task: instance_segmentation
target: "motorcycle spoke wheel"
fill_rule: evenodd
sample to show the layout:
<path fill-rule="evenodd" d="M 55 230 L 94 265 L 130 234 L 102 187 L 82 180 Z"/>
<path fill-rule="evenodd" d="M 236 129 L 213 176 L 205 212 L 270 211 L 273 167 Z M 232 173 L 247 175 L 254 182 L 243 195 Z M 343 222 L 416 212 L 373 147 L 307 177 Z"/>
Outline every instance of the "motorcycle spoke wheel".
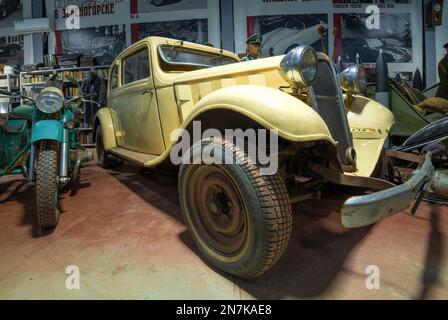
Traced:
<path fill-rule="evenodd" d="M 40 146 L 37 159 L 36 174 L 36 192 L 37 214 L 38 225 L 42 229 L 55 228 L 59 220 L 60 211 L 59 208 L 59 196 L 58 171 L 58 144 L 53 141 L 43 141 Z"/>

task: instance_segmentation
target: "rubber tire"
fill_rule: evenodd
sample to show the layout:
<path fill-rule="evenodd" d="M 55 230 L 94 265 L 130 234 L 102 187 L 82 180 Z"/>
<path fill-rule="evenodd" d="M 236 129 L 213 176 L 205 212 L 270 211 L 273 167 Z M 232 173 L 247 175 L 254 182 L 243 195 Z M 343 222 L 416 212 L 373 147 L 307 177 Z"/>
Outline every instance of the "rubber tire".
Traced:
<path fill-rule="evenodd" d="M 97 130 L 96 131 L 96 148 L 98 163 L 102 168 L 106 169 L 110 169 L 116 166 L 117 162 L 116 159 L 111 157 L 109 153 L 104 150 L 104 146 L 103 142 L 101 126 L 98 126 Z"/>
<path fill-rule="evenodd" d="M 224 272 L 243 279 L 250 279 L 260 276 L 272 267 L 281 258 L 287 247 L 292 233 L 292 212 L 288 194 L 280 175 L 264 176 L 260 173 L 260 166 L 249 161 L 244 152 L 237 148 L 234 144 L 223 139 L 213 138 L 202 141 L 201 145 L 193 148 L 191 155 L 201 151 L 206 145 L 215 144 L 227 155 L 239 160 L 233 164 L 223 165 L 241 190 L 241 194 L 248 208 L 250 229 L 247 236 L 249 247 L 240 259 L 234 262 L 222 261 L 226 258 L 213 248 L 209 246 L 200 238 L 192 222 L 185 196 L 187 192 L 194 192 L 189 186 L 188 178 L 195 165 L 185 164 L 181 165 L 179 176 L 179 195 L 181 211 L 189 231 L 202 256 L 214 267 Z M 211 249 L 215 254 L 210 254 Z"/>
<path fill-rule="evenodd" d="M 57 181 L 58 177 L 58 143 L 54 141 L 43 141 L 40 145 L 37 156 L 36 173 L 36 192 L 37 214 L 38 225 L 42 229 L 54 228 L 58 223 L 60 214 L 58 204 L 54 202 L 58 194 L 58 185 Z"/>

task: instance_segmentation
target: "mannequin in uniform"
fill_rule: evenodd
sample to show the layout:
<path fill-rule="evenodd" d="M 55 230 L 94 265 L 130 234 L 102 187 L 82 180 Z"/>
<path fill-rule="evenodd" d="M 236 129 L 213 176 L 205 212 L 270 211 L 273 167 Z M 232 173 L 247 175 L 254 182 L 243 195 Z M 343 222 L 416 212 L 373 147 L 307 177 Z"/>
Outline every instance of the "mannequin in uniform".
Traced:
<path fill-rule="evenodd" d="M 444 47 L 447 51 L 446 55 L 445 56 L 439 63 L 438 68 L 438 72 L 440 80 L 440 85 L 438 90 L 436 94 L 436 97 L 442 98 L 448 100 L 448 44 L 447 42 L 444 46 Z"/>
<path fill-rule="evenodd" d="M 100 98 L 100 93 L 102 84 L 102 80 L 96 73 L 95 68 L 92 68 L 89 77 L 85 79 L 82 83 L 80 90 L 82 94 L 95 94 L 87 99 L 98 102 L 99 102 Z M 92 126 L 95 114 L 98 110 L 98 105 L 91 103 L 86 103 L 86 108 L 85 121 L 88 126 Z"/>
<path fill-rule="evenodd" d="M 432 114 L 437 116 L 433 118 L 436 120 L 446 116 L 448 113 L 448 53 L 445 56 L 439 63 L 438 68 L 438 72 L 440 80 L 440 84 L 435 97 L 429 98 L 423 101 L 417 106 L 417 110 L 426 116 Z M 448 52 L 448 44 L 447 42 L 444 47 Z"/>
<path fill-rule="evenodd" d="M 263 39 L 261 34 L 256 33 L 256 34 L 251 35 L 246 41 L 247 49 L 247 55 L 241 59 L 241 62 L 255 60 L 259 58 L 260 57 L 261 45 Z"/>

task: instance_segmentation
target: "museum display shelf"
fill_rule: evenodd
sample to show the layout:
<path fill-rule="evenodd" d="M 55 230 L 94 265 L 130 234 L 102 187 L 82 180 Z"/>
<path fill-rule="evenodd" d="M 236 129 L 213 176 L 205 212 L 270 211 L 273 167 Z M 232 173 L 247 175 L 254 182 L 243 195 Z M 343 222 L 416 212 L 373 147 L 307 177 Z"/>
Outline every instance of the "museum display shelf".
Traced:
<path fill-rule="evenodd" d="M 1 89 L 5 89 L 9 91 L 16 91 L 20 89 L 19 82 L 19 75 L 9 74 L 0 74 L 0 87 Z"/>

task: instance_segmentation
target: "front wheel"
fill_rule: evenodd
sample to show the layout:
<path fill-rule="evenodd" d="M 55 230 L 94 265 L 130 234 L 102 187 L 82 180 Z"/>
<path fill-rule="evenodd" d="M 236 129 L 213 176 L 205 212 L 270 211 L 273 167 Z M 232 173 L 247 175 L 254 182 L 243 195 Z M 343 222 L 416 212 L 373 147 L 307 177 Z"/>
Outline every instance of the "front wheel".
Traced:
<path fill-rule="evenodd" d="M 37 211 L 37 218 L 39 227 L 42 229 L 54 228 L 58 224 L 59 218 L 59 210 L 58 205 L 59 199 L 58 168 L 58 143 L 54 141 L 43 141 L 40 145 L 37 156 L 36 173 L 36 189 Z"/>
<path fill-rule="evenodd" d="M 102 168 L 106 169 L 110 169 L 116 166 L 117 161 L 116 160 L 116 159 L 111 157 L 111 156 L 104 148 L 103 138 L 101 126 L 100 125 L 97 129 L 96 134 L 96 148 L 98 163 Z"/>
<path fill-rule="evenodd" d="M 233 144 L 225 140 L 215 138 L 211 140 L 204 140 L 200 146 L 194 146 L 192 152 L 193 156 L 199 151 L 204 157 L 203 149 L 211 147 L 221 151 L 224 159 L 234 159 L 233 164 L 214 164 L 210 165 L 194 164 L 182 164 L 179 175 L 179 193 L 181 209 L 187 226 L 197 246 L 202 254 L 209 263 L 218 269 L 235 276 L 248 279 L 258 277 L 272 267 L 282 256 L 288 244 L 292 229 L 292 214 L 288 195 L 284 184 L 279 175 L 262 175 L 259 166 L 248 160 L 245 152 L 239 149 Z"/>

